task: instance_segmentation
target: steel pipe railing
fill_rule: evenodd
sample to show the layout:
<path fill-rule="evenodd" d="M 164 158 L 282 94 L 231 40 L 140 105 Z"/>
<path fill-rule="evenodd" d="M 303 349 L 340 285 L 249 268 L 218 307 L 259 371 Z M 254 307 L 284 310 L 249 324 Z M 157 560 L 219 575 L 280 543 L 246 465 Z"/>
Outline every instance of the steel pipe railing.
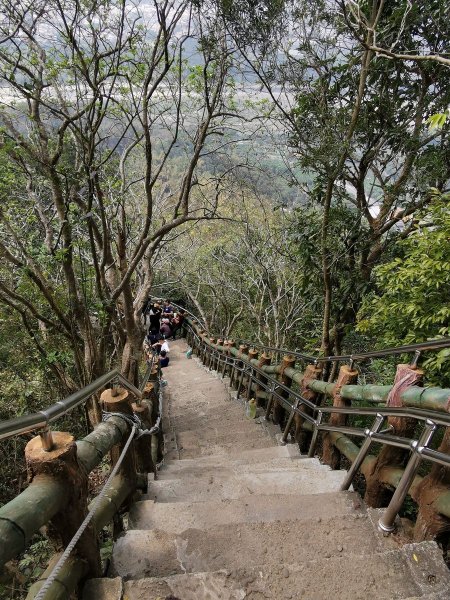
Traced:
<path fill-rule="evenodd" d="M 278 400 L 290 411 L 287 423 L 283 432 L 282 440 L 286 442 L 295 414 L 299 415 L 312 426 L 312 436 L 308 452 L 309 457 L 314 456 L 319 432 L 333 432 L 363 438 L 363 442 L 356 457 L 353 462 L 340 489 L 345 490 L 349 488 L 357 472 L 361 467 L 373 442 L 410 450 L 411 456 L 389 505 L 379 523 L 379 529 L 387 534 L 394 530 L 395 518 L 414 479 L 420 462 L 424 459 L 450 468 L 450 456 L 432 449 L 428 447 L 437 426 L 450 427 L 450 415 L 443 412 L 405 407 L 348 407 L 318 406 L 290 388 L 278 381 L 263 369 L 253 364 L 248 364 L 243 357 L 230 357 L 212 346 L 210 342 L 203 339 L 192 329 L 193 342 L 203 346 L 205 358 L 207 353 L 212 354 L 217 358 L 217 370 L 220 363 L 231 364 L 232 372 L 241 373 L 238 384 L 237 397 L 239 397 L 245 375 L 248 374 L 250 388 L 251 382 L 267 391 L 267 402 L 265 418 L 269 419 L 274 399 Z M 392 427 L 381 430 L 383 424 L 388 417 L 413 418 L 420 422 L 424 422 L 424 428 L 418 440 L 391 435 Z M 341 414 L 349 416 L 375 417 L 371 427 L 364 429 L 347 425 L 333 425 L 323 421 L 323 416 L 333 414 Z M 417 350 L 419 345 L 413 345 L 396 349 L 396 353 Z M 427 344 L 427 349 L 440 347 L 438 341 Z M 312 415 L 303 412 L 302 407 L 307 407 L 312 411 Z M 287 392 L 287 397 L 282 396 L 280 392 Z M 371 357 L 380 354 L 370 353 Z M 351 358 L 347 356 L 338 358 Z"/>
<path fill-rule="evenodd" d="M 450 347 L 450 336 L 424 342 L 383 349 L 360 353 L 341 355 L 332 355 L 324 357 L 313 356 L 303 353 L 282 348 L 278 348 L 254 343 L 247 340 L 237 339 L 238 343 L 246 344 L 252 347 L 282 354 L 288 354 L 301 359 L 306 360 L 312 363 L 324 363 L 331 362 L 358 361 L 386 356 L 414 353 L 413 361 L 417 362 L 418 354 L 425 351 L 442 349 Z"/>
<path fill-rule="evenodd" d="M 285 404 L 288 409 L 308 420 L 308 417 L 320 431 L 345 431 L 345 426 L 332 426 L 325 423 L 319 423 L 308 415 L 298 409 L 303 405 L 317 412 L 324 414 L 344 414 L 350 416 L 376 416 L 380 414 L 384 417 L 394 417 L 413 418 L 423 421 L 432 420 L 435 425 L 450 426 L 450 415 L 436 411 L 400 407 L 345 407 L 323 406 L 319 407 L 285 385 L 273 378 L 262 369 L 253 365 L 246 366 L 241 356 L 240 358 L 230 359 L 235 361 L 235 368 L 242 373 L 241 381 L 247 372 L 253 371 L 253 379 L 255 383 L 268 390 L 270 394 Z M 403 438 L 373 432 L 372 439 L 376 441 L 397 447 L 410 448 L 409 443 Z M 288 399 L 277 392 L 279 390 L 287 392 L 294 401 L 298 401 L 298 406 L 293 405 Z M 270 382 L 271 387 L 256 377 L 257 373 L 263 375 L 266 380 Z M 218 353 L 221 361 L 225 360 L 226 355 L 213 349 L 214 353 Z M 357 428 L 348 428 L 355 431 L 354 435 L 359 435 L 362 430 Z M 238 389 L 239 393 L 243 384 L 240 382 Z M 448 463 L 450 467 L 450 457 L 448 457 Z M 238 365 L 240 361 L 244 366 Z"/>
<path fill-rule="evenodd" d="M 382 414 L 378 413 L 374 422 L 371 428 L 365 430 L 365 439 L 356 458 L 348 471 L 345 479 L 341 486 L 341 491 L 348 490 L 357 472 L 361 466 L 370 448 L 374 434 L 378 433 L 385 419 L 385 418 Z"/>
<path fill-rule="evenodd" d="M 148 368 L 139 389 L 122 376 L 118 370 L 114 369 L 101 376 L 83 388 L 50 406 L 35 413 L 14 418 L 7 421 L 0 422 L 0 441 L 22 434 L 32 431 L 45 430 L 42 436 L 44 447 L 51 447 L 51 433 L 48 429 L 50 423 L 70 412 L 88 400 L 94 394 L 103 388 L 109 383 L 116 382 L 136 396 L 139 402 L 142 398 L 143 394 L 143 390 L 150 376 L 152 363 Z"/>
<path fill-rule="evenodd" d="M 411 441 L 412 453 L 390 502 L 383 515 L 378 522 L 378 527 L 380 531 L 386 534 L 392 533 L 395 529 L 395 520 L 399 512 L 418 469 L 422 458 L 423 451 L 430 442 L 436 429 L 436 425 L 431 421 L 427 420 L 423 431 L 418 441 Z"/>
<path fill-rule="evenodd" d="M 75 392 L 63 400 L 57 402 L 48 408 L 33 414 L 21 416 L 4 422 L 0 422 L 0 440 L 6 439 L 13 436 L 48 427 L 49 423 L 66 414 L 84 402 L 95 393 L 120 376 L 119 370 L 115 369 L 100 377 L 84 388 Z"/>

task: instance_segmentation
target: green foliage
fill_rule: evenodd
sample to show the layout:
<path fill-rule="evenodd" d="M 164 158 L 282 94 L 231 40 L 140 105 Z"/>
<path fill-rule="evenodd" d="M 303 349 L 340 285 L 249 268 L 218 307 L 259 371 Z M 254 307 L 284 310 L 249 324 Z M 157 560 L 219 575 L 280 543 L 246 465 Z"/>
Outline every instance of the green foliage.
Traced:
<path fill-rule="evenodd" d="M 46 567 L 49 557 L 54 551 L 54 549 L 46 538 L 40 539 L 29 546 L 27 550 L 22 556 L 19 562 L 19 570 L 30 580 L 36 580 Z"/>
<path fill-rule="evenodd" d="M 204 8 L 211 4 L 224 20 L 239 45 L 245 46 L 257 43 L 264 45 L 271 43 L 282 30 L 286 23 L 288 0 L 193 0 L 194 5 Z"/>
<path fill-rule="evenodd" d="M 450 107 L 446 112 L 442 113 L 437 113 L 430 116 L 427 120 L 430 130 L 442 129 L 446 123 L 448 118 L 450 114 Z"/>
<path fill-rule="evenodd" d="M 450 214 L 447 196 L 435 200 L 426 212 L 422 214 L 413 234 L 399 244 L 400 256 L 376 268 L 376 279 L 377 291 L 367 297 L 359 314 L 358 330 L 376 336 L 379 347 L 417 342 L 449 335 L 450 331 Z M 427 359 L 425 363 L 429 375 L 442 385 L 444 379 L 448 382 L 450 377 L 449 352 L 444 350 Z"/>

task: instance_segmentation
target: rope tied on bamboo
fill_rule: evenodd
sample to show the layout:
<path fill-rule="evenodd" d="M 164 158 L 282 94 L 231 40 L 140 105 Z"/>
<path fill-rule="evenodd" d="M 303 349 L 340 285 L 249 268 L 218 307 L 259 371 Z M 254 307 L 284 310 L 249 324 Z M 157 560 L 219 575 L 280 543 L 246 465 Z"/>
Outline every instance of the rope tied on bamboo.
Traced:
<path fill-rule="evenodd" d="M 140 418 L 136 414 L 130 415 L 118 412 L 110 412 L 102 411 L 102 421 L 106 421 L 112 417 L 117 417 L 122 419 L 126 422 L 132 427 L 136 427 L 136 431 L 135 440 L 139 439 L 144 436 L 153 435 L 159 432 L 161 416 L 159 414 L 157 421 L 155 425 L 149 429 L 145 429 Z"/>

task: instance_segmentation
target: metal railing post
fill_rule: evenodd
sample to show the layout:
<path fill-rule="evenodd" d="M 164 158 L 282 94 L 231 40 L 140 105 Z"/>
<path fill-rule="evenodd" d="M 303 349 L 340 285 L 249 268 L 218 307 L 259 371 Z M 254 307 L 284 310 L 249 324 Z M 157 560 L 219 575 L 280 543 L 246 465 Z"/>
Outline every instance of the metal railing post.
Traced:
<path fill-rule="evenodd" d="M 47 452 L 49 452 L 53 450 L 54 444 L 52 433 L 52 432 L 49 426 L 47 426 L 39 432 L 40 437 L 43 450 Z"/>
<path fill-rule="evenodd" d="M 241 388 L 242 388 L 244 376 L 245 374 L 245 366 L 243 363 L 242 368 L 242 373 L 239 382 L 237 390 L 236 400 L 237 399 L 239 400 Z"/>
<path fill-rule="evenodd" d="M 423 448 L 428 446 L 436 429 L 436 425 L 431 420 L 427 419 L 425 425 L 424 429 L 418 441 L 411 442 L 412 452 L 411 456 L 389 504 L 385 512 L 378 522 L 378 529 L 385 535 L 392 533 L 395 529 L 395 520 L 414 478 L 422 458 L 420 453 Z"/>
<path fill-rule="evenodd" d="M 265 418 L 267 420 L 269 420 L 273 402 L 275 389 L 277 388 L 276 384 L 272 384 L 272 385 L 269 391 L 269 396 L 268 396 L 266 409 Z"/>
<path fill-rule="evenodd" d="M 223 364 L 222 373 L 221 372 L 222 380 L 225 376 L 225 373 L 227 365 L 227 355 L 224 356 Z"/>
<path fill-rule="evenodd" d="M 318 415 L 313 427 L 314 427 L 312 436 L 309 449 L 308 452 L 308 457 L 312 459 L 315 455 L 315 450 L 317 442 L 319 431 L 319 426 L 322 422 L 323 414 L 321 410 L 319 410 Z"/>
<path fill-rule="evenodd" d="M 247 382 L 247 391 L 246 396 L 248 402 L 251 398 L 252 390 L 253 374 L 253 370 L 251 367 L 250 369 Z"/>
<path fill-rule="evenodd" d="M 296 410 L 299 406 L 301 402 L 302 401 L 298 400 L 292 405 L 292 408 L 289 415 L 288 420 L 286 424 L 285 429 L 282 436 L 281 441 L 284 444 L 286 444 L 288 435 L 289 435 L 290 428 L 292 424 Z"/>
<path fill-rule="evenodd" d="M 230 380 L 229 385 L 230 389 L 232 389 L 234 385 L 234 381 L 236 372 L 236 365 L 237 361 L 234 359 L 232 359 L 232 363 L 230 371 Z"/>
<path fill-rule="evenodd" d="M 378 432 L 384 421 L 385 417 L 378 413 L 371 428 L 364 431 L 366 436 L 360 448 L 359 452 L 348 471 L 345 479 L 340 488 L 342 492 L 348 490 L 356 473 L 359 469 L 365 458 L 372 442 L 372 435 Z"/>

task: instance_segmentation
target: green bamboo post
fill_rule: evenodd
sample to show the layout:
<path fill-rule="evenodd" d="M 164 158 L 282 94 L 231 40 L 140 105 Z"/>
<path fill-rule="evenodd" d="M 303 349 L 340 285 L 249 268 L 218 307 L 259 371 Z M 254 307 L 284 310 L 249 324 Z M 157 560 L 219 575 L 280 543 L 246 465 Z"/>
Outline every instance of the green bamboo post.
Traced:
<path fill-rule="evenodd" d="M 105 390 L 101 395 L 101 402 L 106 412 L 123 414 L 127 416 L 132 416 L 133 412 L 131 404 L 133 399 L 130 393 L 122 388 L 118 387 Z M 133 443 L 121 464 L 120 471 L 135 487 L 137 473 L 136 464 L 135 448 Z M 112 447 L 110 453 L 112 467 L 116 464 L 126 442 L 124 438 L 120 443 Z"/>
<path fill-rule="evenodd" d="M 242 368 L 244 365 L 244 361 L 247 361 L 248 357 L 249 348 L 246 344 L 242 344 L 239 346 L 239 350 L 238 357 L 241 359 L 239 364 Z M 243 385 L 245 372 L 244 374 L 244 370 L 240 375 L 237 387 L 237 398 L 238 400 L 240 396 L 240 392 Z"/>
<path fill-rule="evenodd" d="M 247 378 L 246 386 L 247 388 L 247 392 L 246 397 L 248 402 L 251 399 L 252 395 L 253 380 L 251 376 L 251 374 L 249 374 Z M 252 348 L 253 349 L 249 349 L 248 356 L 248 360 L 250 364 L 253 360 L 257 361 L 259 353 L 256 349 Z"/>
<path fill-rule="evenodd" d="M 264 370 L 264 367 L 270 365 L 271 361 L 271 356 L 263 352 L 261 355 L 258 363 L 258 367 Z M 257 401 L 257 406 L 261 406 L 262 403 L 260 401 L 264 396 L 259 394 L 265 393 L 261 385 L 258 383 L 255 390 L 255 397 Z M 260 376 L 261 384 L 266 386 L 267 382 L 267 378 Z"/>
<path fill-rule="evenodd" d="M 202 338 L 204 346 L 203 347 L 203 352 L 202 361 L 205 367 L 207 367 L 207 364 L 210 356 L 209 353 L 209 340 L 206 333 L 205 334 Z"/>
<path fill-rule="evenodd" d="M 300 394 L 307 400 L 314 402 L 319 394 L 309 388 L 309 383 L 313 380 L 319 379 L 322 373 L 322 368 L 315 364 L 310 364 L 306 366 L 300 385 Z M 308 451 L 311 438 L 311 433 L 303 428 L 305 420 L 302 416 L 296 413 L 294 417 L 295 431 L 295 441 L 299 444 L 300 452 L 303 454 Z M 302 404 L 299 408 L 299 411 L 310 415 L 313 411 Z"/>
<path fill-rule="evenodd" d="M 156 389 L 156 383 L 157 385 L 156 379 L 148 382 L 144 389 L 143 398 L 147 403 L 149 407 L 149 421 L 152 425 L 155 423 L 158 415 L 158 405 Z"/>
<path fill-rule="evenodd" d="M 227 361 L 229 354 L 229 349 L 228 340 L 225 339 L 223 343 L 223 352 L 225 356 L 223 362 L 221 369 L 221 374 L 223 380 L 224 378 L 226 373 L 227 367 L 228 369 Z"/>
<path fill-rule="evenodd" d="M 42 475 L 63 481 L 67 489 L 67 501 L 62 509 L 55 514 L 51 520 L 51 527 L 47 529 L 49 537 L 66 547 L 87 515 L 88 481 L 87 473 L 80 469 L 77 460 L 77 448 L 73 436 L 64 432 L 53 432 L 53 447 L 51 451 L 43 450 L 40 435 L 29 441 L 25 449 L 25 455 L 29 480 L 31 481 L 37 476 Z M 92 527 L 88 527 L 81 537 L 77 545 L 77 553 L 86 560 L 89 572 L 93 577 L 98 577 L 101 572 L 101 565 L 98 541 L 96 534 Z"/>
<path fill-rule="evenodd" d="M 292 378 L 287 374 L 286 369 L 293 369 L 295 364 L 295 357 L 290 355 L 285 355 L 282 360 L 280 372 L 278 376 L 278 380 L 286 387 L 291 387 L 292 383 Z M 276 398 L 273 404 L 273 420 L 275 424 L 282 425 L 285 414 L 285 410 L 279 401 Z M 284 397 L 288 397 L 289 393 L 280 389 L 279 394 Z"/>
<path fill-rule="evenodd" d="M 207 352 L 206 337 L 206 333 L 202 330 L 200 330 L 199 333 L 200 340 L 199 345 L 199 352 L 198 354 L 203 364 L 206 365 Z"/>
<path fill-rule="evenodd" d="M 440 493 L 444 490 L 450 490 L 450 468 L 437 464 L 433 464 L 430 473 L 426 476 L 418 487 L 416 499 L 419 509 L 414 530 L 414 540 L 419 541 L 429 539 L 433 539 L 440 535 L 450 530 L 450 519 L 440 512 L 437 501 Z M 437 451 L 450 455 L 450 427 L 447 427 L 440 445 Z"/>
<path fill-rule="evenodd" d="M 143 436 L 135 442 L 137 470 L 141 473 L 153 473 L 156 477 L 156 467 L 152 460 L 151 451 L 151 441 L 149 436 Z M 147 429 L 151 427 L 152 417 L 152 410 L 154 403 L 151 398 L 148 400 L 143 399 L 140 404 L 133 402 L 132 407 L 133 413 L 141 420 L 143 427 Z"/>
<path fill-rule="evenodd" d="M 215 361 L 215 369 L 219 374 L 220 366 L 220 358 L 218 354 L 217 357 Z M 224 342 L 222 338 L 218 338 L 216 344 L 219 353 L 220 351 L 221 353 L 220 347 L 222 347 Z"/>
<path fill-rule="evenodd" d="M 211 370 L 211 366 L 213 361 L 212 349 L 214 345 L 215 341 L 215 339 L 214 337 L 210 337 L 209 340 L 209 347 L 210 345 L 207 363 L 207 368 Z"/>
<path fill-rule="evenodd" d="M 333 398 L 333 407 L 346 407 L 351 406 L 351 402 L 341 396 L 341 390 L 344 385 L 350 384 L 357 380 L 358 375 L 358 371 L 353 369 L 348 365 L 341 365 L 334 389 Z M 340 464 L 341 454 L 332 441 L 329 435 L 325 435 L 323 442 L 323 454 L 322 458 L 325 463 L 330 465 L 332 469 L 336 470 L 340 468 Z M 348 419 L 348 415 L 332 413 L 330 419 L 330 424 L 338 426 L 342 426 L 346 424 Z"/>
<path fill-rule="evenodd" d="M 237 369 L 236 368 L 236 361 L 234 361 L 232 367 L 230 364 L 230 381 L 229 383 L 230 389 L 234 389 L 236 386 Z M 229 343 L 229 353 L 230 357 L 232 356 L 236 358 L 237 353 L 236 342 L 232 340 Z"/>

